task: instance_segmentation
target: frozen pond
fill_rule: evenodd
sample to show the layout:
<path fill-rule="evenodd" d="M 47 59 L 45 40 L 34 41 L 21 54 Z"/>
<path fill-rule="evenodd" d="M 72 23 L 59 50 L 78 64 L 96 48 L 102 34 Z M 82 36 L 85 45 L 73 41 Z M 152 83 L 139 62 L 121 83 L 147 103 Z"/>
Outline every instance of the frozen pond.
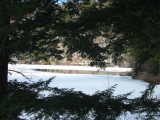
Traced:
<path fill-rule="evenodd" d="M 82 91 L 83 93 L 91 95 L 98 91 L 102 91 L 107 89 L 116 84 L 117 85 L 115 89 L 114 95 L 118 95 L 133 92 L 129 97 L 130 99 L 134 98 L 139 97 L 143 94 L 141 92 L 145 91 L 147 87 L 149 84 L 140 80 L 135 80 L 133 79 L 129 76 L 121 76 L 116 74 L 132 71 L 131 70 L 130 68 L 121 68 L 115 67 L 111 68 L 107 68 L 104 70 L 102 70 L 98 68 L 92 67 L 72 66 L 65 66 L 35 65 L 9 65 L 9 69 L 21 72 L 26 76 L 32 80 L 30 81 L 29 81 L 22 76 L 22 75 L 15 72 L 11 72 L 9 75 L 9 79 L 11 80 L 16 79 L 20 82 L 21 82 L 25 81 L 30 82 L 34 81 L 35 82 L 41 79 L 43 80 L 47 80 L 52 77 L 55 76 L 53 80 L 50 84 L 51 87 L 65 88 L 69 88 L 69 89 L 73 88 L 76 91 Z M 137 119 L 138 120 L 142 120 L 143 116 L 140 118 L 140 114 L 134 113 L 136 114 L 128 112 L 124 114 L 123 114 L 116 119 L 117 120 L 133 120 Z M 154 96 L 158 98 L 160 98 L 160 94 L 159 93 L 160 89 L 160 85 L 157 85 L 155 89 Z M 20 117 L 25 119 L 30 120 L 34 115 L 29 116 L 22 112 L 21 116 Z M 63 72 L 65 71 L 69 71 L 67 73 Z M 157 118 L 157 120 L 160 120 L 160 119 Z M 110 75 L 105 75 L 108 74 Z M 44 93 L 47 94 L 49 93 Z M 90 119 L 93 120 L 95 119 Z"/>
<path fill-rule="evenodd" d="M 92 94 L 100 90 L 101 91 L 105 90 L 116 84 L 117 84 L 117 86 L 115 90 L 115 95 L 128 93 L 133 91 L 133 94 L 129 97 L 133 98 L 138 97 L 142 94 L 140 93 L 145 90 L 148 85 L 148 83 L 138 80 L 134 80 L 129 76 L 112 75 L 92 74 L 80 74 L 73 73 L 75 74 L 64 73 L 50 72 L 40 71 L 36 71 L 36 69 L 44 69 L 49 70 L 53 69 L 58 70 L 73 70 L 71 71 L 77 70 L 88 71 L 92 71 L 101 70 L 98 68 L 92 67 L 72 66 L 60 66 L 40 65 L 9 65 L 9 69 L 16 70 L 21 72 L 30 78 L 32 78 L 32 81 L 37 81 L 40 79 L 46 80 L 54 76 L 55 76 L 54 80 L 51 82 L 50 86 L 54 87 L 63 88 L 72 88 L 77 91 L 81 91 L 84 93 L 88 94 Z M 129 68 L 120 68 L 116 67 L 114 68 L 106 68 L 105 72 L 126 72 L 132 70 Z M 18 79 L 18 81 L 28 81 L 22 75 L 15 73 L 11 73 L 13 74 L 8 76 L 10 80 L 14 79 Z M 155 96 L 160 97 L 159 90 L 160 92 L 160 86 L 158 85 L 155 90 Z"/>

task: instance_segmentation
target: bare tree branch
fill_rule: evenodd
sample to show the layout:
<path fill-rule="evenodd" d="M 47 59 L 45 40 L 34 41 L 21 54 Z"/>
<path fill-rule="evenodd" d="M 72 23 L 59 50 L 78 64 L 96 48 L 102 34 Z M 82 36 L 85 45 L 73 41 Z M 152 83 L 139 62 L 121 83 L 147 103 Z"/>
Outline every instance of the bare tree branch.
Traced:
<path fill-rule="evenodd" d="M 12 74 L 11 72 L 14 72 L 20 74 L 26 79 L 32 82 L 34 82 L 30 79 L 32 78 L 29 78 L 29 77 L 25 75 L 21 72 L 14 70 L 8 70 L 9 72 L 7 73 Z"/>

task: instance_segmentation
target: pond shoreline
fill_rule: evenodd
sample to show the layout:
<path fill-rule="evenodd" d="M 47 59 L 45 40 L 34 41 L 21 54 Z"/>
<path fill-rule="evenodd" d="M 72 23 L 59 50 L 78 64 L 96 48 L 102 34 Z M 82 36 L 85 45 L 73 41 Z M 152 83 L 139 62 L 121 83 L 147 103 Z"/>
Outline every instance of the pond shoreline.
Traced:
<path fill-rule="evenodd" d="M 42 65 L 34 64 L 36 65 L 30 64 L 9 64 L 9 69 L 29 69 L 39 71 L 53 72 L 58 73 L 75 74 L 87 74 L 104 75 L 114 75 L 127 76 L 131 76 L 132 78 L 132 79 L 144 81 L 148 83 L 150 83 L 158 85 L 160 84 L 160 76 L 152 77 L 145 78 L 147 77 L 141 74 L 139 76 L 135 76 L 134 73 L 133 71 L 132 73 L 132 68 L 128 68 L 118 67 L 117 66 L 113 67 L 106 67 L 105 69 L 97 68 L 99 67 L 83 66 L 66 65 Z"/>
<path fill-rule="evenodd" d="M 158 77 L 148 78 L 150 79 L 145 79 L 142 81 L 146 81 L 145 82 L 157 85 L 160 85 L 160 77 L 156 76 Z"/>
<path fill-rule="evenodd" d="M 27 69 L 39 71 L 49 72 L 71 74 L 85 74 L 102 75 L 114 75 L 127 76 L 131 76 L 132 78 L 132 79 L 144 81 L 148 83 L 150 83 L 158 85 L 160 84 L 160 77 L 147 78 L 147 79 L 141 75 L 137 76 L 136 77 L 132 71 L 132 68 L 128 68 L 118 67 L 117 66 L 113 67 L 107 67 L 104 69 L 99 68 L 97 67 L 85 66 L 63 65 L 42 65 L 34 64 L 36 65 L 30 64 L 9 64 L 9 69 L 20 69 L 27 70 Z"/>
<path fill-rule="evenodd" d="M 128 76 L 129 74 L 129 72 L 116 72 L 102 71 L 93 71 L 79 70 L 67 70 L 53 69 L 34 69 L 37 71 L 52 72 L 56 73 L 60 73 L 69 74 L 67 73 L 72 74 L 86 74 L 101 75 L 113 75 Z"/>

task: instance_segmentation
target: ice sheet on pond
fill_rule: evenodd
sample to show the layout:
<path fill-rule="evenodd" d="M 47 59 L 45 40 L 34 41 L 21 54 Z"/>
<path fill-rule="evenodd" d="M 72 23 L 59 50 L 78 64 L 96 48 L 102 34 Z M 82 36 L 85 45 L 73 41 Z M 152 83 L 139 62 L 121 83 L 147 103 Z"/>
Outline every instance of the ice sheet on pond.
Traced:
<path fill-rule="evenodd" d="M 123 94 L 134 91 L 133 92 L 130 97 L 131 98 L 139 97 L 141 94 L 141 92 L 145 90 L 148 85 L 148 83 L 138 80 L 132 80 L 130 76 L 106 75 L 100 75 L 80 74 L 66 74 L 49 72 L 45 72 L 32 70 L 33 69 L 46 69 L 51 68 L 54 66 L 44 65 L 9 65 L 9 69 L 12 69 L 20 71 L 25 75 L 30 78 L 33 80 L 31 81 L 38 81 L 39 79 L 46 80 L 54 76 L 56 77 L 54 79 L 50 84 L 51 87 L 66 88 L 75 88 L 73 89 L 77 91 L 81 91 L 84 93 L 89 94 L 93 94 L 98 91 L 102 91 L 107 89 L 116 84 L 117 84 L 117 86 L 114 93 L 116 95 Z M 11 80 L 16 79 L 21 82 L 26 81 L 28 81 L 21 75 L 14 72 L 12 72 L 12 75 L 9 75 L 9 79 Z M 160 87 L 158 84 L 155 90 L 155 94 L 154 95 L 158 97 L 160 96 L 159 91 L 160 91 Z M 63 66 L 64 68 L 69 69 L 75 69 L 75 67 L 71 66 Z M 83 67 L 83 70 L 89 70 L 90 67 L 86 67 L 78 66 L 82 69 Z M 56 66 L 57 69 L 60 67 Z M 61 65 L 60 68 L 62 67 Z"/>

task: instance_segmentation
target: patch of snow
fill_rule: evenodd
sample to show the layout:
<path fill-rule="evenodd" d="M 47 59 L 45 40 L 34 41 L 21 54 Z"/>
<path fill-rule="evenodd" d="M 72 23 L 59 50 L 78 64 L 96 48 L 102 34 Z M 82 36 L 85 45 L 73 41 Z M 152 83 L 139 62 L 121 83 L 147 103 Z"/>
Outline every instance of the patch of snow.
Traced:
<path fill-rule="evenodd" d="M 99 71 L 114 72 L 128 72 L 132 71 L 132 68 L 128 68 L 116 67 L 108 67 L 103 70 L 103 69 L 97 67 L 83 66 L 71 66 L 63 65 L 65 66 L 61 65 L 35 65 L 21 64 L 17 64 L 13 65 L 9 64 L 9 68 L 20 69 L 18 68 L 23 69 L 45 69 L 56 70 L 54 69 L 59 70 L 77 70 L 92 71 Z"/>

